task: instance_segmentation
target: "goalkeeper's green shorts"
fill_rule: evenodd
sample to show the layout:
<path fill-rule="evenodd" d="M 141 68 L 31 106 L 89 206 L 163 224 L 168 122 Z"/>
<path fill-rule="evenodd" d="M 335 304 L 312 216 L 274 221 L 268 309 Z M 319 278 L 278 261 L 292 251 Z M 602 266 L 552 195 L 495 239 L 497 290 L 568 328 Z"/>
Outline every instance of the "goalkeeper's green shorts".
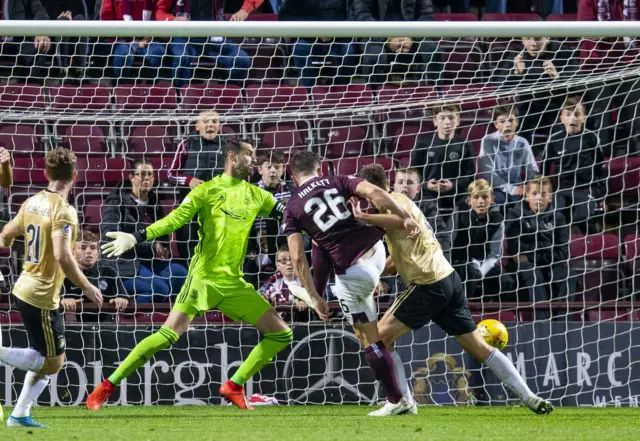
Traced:
<path fill-rule="evenodd" d="M 272 307 L 250 284 L 240 279 L 236 285 L 230 286 L 219 286 L 210 281 L 199 277 L 189 276 L 180 292 L 172 309 L 182 312 L 192 319 L 196 316 L 203 316 L 208 310 L 217 309 L 235 321 L 242 321 L 254 325 L 263 314 Z"/>

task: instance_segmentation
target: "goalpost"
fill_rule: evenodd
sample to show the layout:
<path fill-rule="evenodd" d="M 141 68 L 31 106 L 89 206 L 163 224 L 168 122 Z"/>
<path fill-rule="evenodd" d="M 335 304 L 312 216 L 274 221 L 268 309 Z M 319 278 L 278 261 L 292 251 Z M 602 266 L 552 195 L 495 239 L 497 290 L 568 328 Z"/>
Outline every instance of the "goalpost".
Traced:
<path fill-rule="evenodd" d="M 640 308 L 636 305 L 640 158 L 639 136 L 640 60 L 634 37 L 640 34 L 637 22 L 388 22 L 58 22 L 0 21 L 0 35 L 6 36 L 0 56 L 0 145 L 11 152 L 15 183 L 4 195 L 4 215 L 14 216 L 23 200 L 44 187 L 44 154 L 56 145 L 71 148 L 78 157 L 79 176 L 72 197 L 79 214 L 81 228 L 98 233 L 108 227 L 103 220 L 109 193 L 129 185 L 132 160 L 146 157 L 154 164 L 156 203 L 167 214 L 189 190 L 186 176 L 214 175 L 210 154 L 175 159 L 179 148 L 200 145 L 196 125 L 203 112 L 216 111 L 221 123 L 214 140 L 236 135 L 251 140 L 259 154 L 281 152 L 285 161 L 296 151 L 310 149 L 324 158 L 324 173 L 355 174 L 365 163 L 381 163 L 392 181 L 414 179 L 404 168 L 418 168 L 418 183 L 407 183 L 425 211 L 436 210 L 432 221 L 441 244 L 453 241 L 450 257 L 461 256 L 449 219 L 465 212 L 466 184 L 491 174 L 481 140 L 497 130 L 492 120 L 496 107 L 518 108 L 518 133 L 532 148 L 531 176 L 536 167 L 567 193 L 567 176 L 590 177 L 576 188 L 590 192 L 583 203 L 560 207 L 556 193 L 550 211 L 564 216 L 579 204 L 589 215 L 562 228 L 557 220 L 532 225 L 523 217 L 503 221 L 510 235 L 516 222 L 527 232 L 500 241 L 502 276 L 491 274 L 482 292 L 467 293 L 475 319 L 496 318 L 506 323 L 511 336 L 505 350 L 534 392 L 562 406 L 637 406 L 640 393 Z M 293 323 L 295 342 L 247 384 L 247 392 L 273 395 L 283 404 L 374 404 L 383 398 L 361 356 L 357 339 L 339 318 L 327 324 L 308 318 L 286 299 L 277 309 Z M 230 376 L 260 337 L 254 328 L 232 323 L 215 310 L 195 322 L 179 342 L 122 383 L 116 404 L 220 404 L 218 385 Z M 111 305 L 101 317 L 88 303 L 81 306 L 82 313 L 66 313 L 67 364 L 42 397 L 41 405 L 80 405 L 94 386 L 107 377 L 140 340 L 162 324 L 171 306 L 157 292 L 152 303 L 131 300 L 128 310 L 115 314 Z M 415 399 L 421 404 L 502 405 L 517 402 L 483 366 L 462 353 L 455 341 L 433 325 L 399 339 L 397 346 L 411 379 Z M 261 222 L 244 270 L 252 281 L 263 284 L 278 267 L 276 248 L 283 240 Z M 0 297 L 0 326 L 4 345 L 27 346 L 27 336 L 7 292 Z M 533 297 L 513 262 L 531 242 L 542 257 L 529 266 L 535 288 L 548 289 L 549 274 L 556 274 L 549 299 Z M 567 141 L 559 115 L 567 97 L 578 96 L 586 112 L 580 133 Z M 437 108 L 452 104 L 460 107 L 452 142 L 434 140 Z M 21 269 L 22 243 L 0 257 L 0 266 L 9 290 Z M 2 366 L 0 396 L 4 404 L 14 404 L 23 375 Z M 422 171 L 426 165 L 442 174 L 459 166 L 458 176 L 446 175 L 441 197 L 431 200 Z M 20 41 L 49 36 L 51 48 L 33 60 L 20 53 Z M 190 228 L 170 239 L 174 262 L 188 263 Z M 404 286 L 398 279 L 386 277 L 378 298 L 382 312 Z M 521 37 L 531 37 L 532 52 L 543 46 L 541 59 L 528 52 Z M 148 256 L 138 256 L 132 264 L 154 265 Z M 543 242 L 537 228 L 552 231 L 550 242 Z M 112 51 L 118 43 L 129 47 L 125 53 Z M 224 41 L 228 55 L 215 57 Z M 285 166 L 284 180 L 291 182 Z"/>

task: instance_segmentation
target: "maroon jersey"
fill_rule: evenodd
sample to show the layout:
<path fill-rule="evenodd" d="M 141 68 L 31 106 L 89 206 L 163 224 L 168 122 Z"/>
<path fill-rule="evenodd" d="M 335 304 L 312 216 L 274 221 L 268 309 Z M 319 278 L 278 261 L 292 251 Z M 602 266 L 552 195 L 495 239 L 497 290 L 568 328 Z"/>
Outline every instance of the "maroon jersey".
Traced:
<path fill-rule="evenodd" d="M 310 179 L 295 190 L 285 209 L 284 215 L 285 233 L 288 235 L 304 231 L 311 237 L 319 249 L 323 250 L 328 255 L 335 270 L 336 274 L 342 274 L 379 241 L 385 235 L 383 230 L 360 223 L 354 218 L 347 202 L 355 193 L 356 186 L 364 180 L 351 176 L 323 176 Z"/>

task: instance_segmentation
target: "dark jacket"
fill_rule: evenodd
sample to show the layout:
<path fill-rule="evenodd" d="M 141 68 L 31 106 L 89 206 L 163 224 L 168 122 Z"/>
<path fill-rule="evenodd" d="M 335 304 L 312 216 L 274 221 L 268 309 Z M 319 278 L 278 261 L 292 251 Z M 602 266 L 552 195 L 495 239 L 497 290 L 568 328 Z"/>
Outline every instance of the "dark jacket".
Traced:
<path fill-rule="evenodd" d="M 593 197 L 597 198 L 604 197 L 606 193 L 606 170 L 603 154 L 598 137 L 594 132 L 584 129 L 581 133 L 574 135 L 568 135 L 563 125 L 549 137 L 544 154 L 544 175 L 557 177 L 557 191 L 572 190 L 590 191 Z M 556 167 L 552 174 L 552 165 Z"/>
<path fill-rule="evenodd" d="M 434 18 L 434 10 L 432 0 L 354 0 L 355 17 L 357 21 L 384 21 L 391 1 L 401 1 L 401 9 L 403 17 L 405 21 L 432 21 Z"/>
<path fill-rule="evenodd" d="M 450 179 L 454 185 L 452 192 L 444 196 L 461 196 L 465 194 L 468 186 L 473 180 L 476 172 L 471 144 L 459 136 L 454 136 L 451 140 L 445 141 L 440 139 L 435 132 L 419 138 L 415 148 L 412 152 L 410 166 L 422 170 L 422 177 L 425 184 L 432 179 Z M 433 196 L 432 192 L 427 192 Z"/>
<path fill-rule="evenodd" d="M 278 12 L 278 21 L 354 21 L 355 17 L 353 9 L 353 0 L 286 0 Z"/>
<path fill-rule="evenodd" d="M 548 266 L 552 264 L 566 263 L 569 257 L 569 227 L 562 213 L 554 208 L 553 203 L 543 212 L 539 214 L 533 214 L 526 202 L 523 202 L 508 210 L 506 226 L 506 230 L 508 249 L 508 256 L 511 262 L 514 256 L 526 256 L 529 262 L 539 266 Z"/>
<path fill-rule="evenodd" d="M 49 20 L 50 18 L 45 7 L 40 0 L 4 0 L 3 7 L 4 20 Z"/>
<path fill-rule="evenodd" d="M 504 218 L 499 207 L 492 205 L 485 216 L 479 217 L 466 202 L 461 204 L 453 216 L 453 224 L 451 262 L 455 264 L 469 264 L 473 259 L 483 262 L 488 259 L 495 265 L 501 256 L 502 244 L 504 237 Z"/>
<path fill-rule="evenodd" d="M 188 138 L 187 155 L 182 173 L 188 176 L 192 176 L 204 181 L 209 181 L 224 171 L 224 157 L 221 152 L 220 137 L 216 137 L 213 141 L 208 141 L 197 134 L 193 134 Z"/>
<path fill-rule="evenodd" d="M 91 284 L 99 288 L 103 296 L 106 304 L 110 300 L 117 297 L 128 297 L 127 293 L 117 272 L 113 267 L 101 265 L 99 262 L 91 268 L 87 269 L 82 269 L 83 274 L 85 275 Z M 70 298 L 83 299 L 83 293 L 81 289 L 76 286 L 69 279 L 65 279 L 62 292 L 62 298 Z M 95 320 L 95 313 L 88 313 L 87 320 Z M 102 320 L 109 318 L 104 314 L 99 318 Z"/>
<path fill-rule="evenodd" d="M 414 201 L 422 212 L 432 228 L 439 243 L 446 256 L 451 248 L 451 238 L 449 230 L 445 221 L 442 216 L 438 216 L 438 207 L 434 202 L 424 199 L 418 201 Z"/>
<path fill-rule="evenodd" d="M 123 187 L 112 191 L 106 199 L 101 228 L 102 239 L 107 242 L 106 233 L 120 231 L 132 234 L 147 227 L 158 220 L 164 217 L 163 209 L 158 203 L 157 195 L 153 191 L 149 193 L 149 203 L 143 206 L 137 204 L 132 195 L 130 187 Z M 143 263 L 149 265 L 155 254 L 154 249 L 156 242 L 144 242 L 138 244 L 131 250 L 121 256 L 118 260 L 103 258 L 104 264 L 116 268 L 120 277 L 125 278 L 135 277 L 140 264 Z M 156 239 L 160 242 L 168 242 L 168 237 Z"/>

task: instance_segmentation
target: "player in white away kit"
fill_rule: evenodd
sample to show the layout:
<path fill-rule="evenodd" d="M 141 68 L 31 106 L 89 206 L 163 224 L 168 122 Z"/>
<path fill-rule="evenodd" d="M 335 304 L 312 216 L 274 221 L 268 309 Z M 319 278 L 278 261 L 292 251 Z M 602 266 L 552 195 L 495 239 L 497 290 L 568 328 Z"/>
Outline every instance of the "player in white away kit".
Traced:
<path fill-rule="evenodd" d="M 532 392 L 508 358 L 497 349 L 490 347 L 480 335 L 472 318 L 460 278 L 443 255 L 442 250 L 422 212 L 410 199 L 400 193 L 391 193 L 392 197 L 406 210 L 421 227 L 421 232 L 418 238 L 409 238 L 397 218 L 382 209 L 380 214 L 369 214 L 361 212 L 358 201 L 354 202 L 353 214 L 356 218 L 385 229 L 390 256 L 389 268 L 394 266 L 407 284 L 407 290 L 400 295 L 379 323 L 380 336 L 388 349 L 392 350 L 396 340 L 412 330 L 416 330 L 432 321 L 450 335 L 455 336 L 461 347 L 485 365 L 535 413 L 546 414 L 554 410 L 550 402 L 539 397 Z M 361 169 L 359 176 L 382 189 L 389 191 L 385 170 L 375 163 Z M 392 356 L 395 362 L 397 382 L 405 398 L 411 396 L 402 361 L 394 350 Z"/>
<path fill-rule="evenodd" d="M 419 227 L 393 200 L 387 193 L 361 179 L 344 176 L 320 176 L 321 161 L 312 152 L 300 152 L 292 157 L 291 167 L 297 188 L 289 201 L 284 214 L 285 230 L 294 267 L 305 289 L 313 296 L 318 292 L 323 295 L 331 270 L 336 272 L 336 292 L 342 309 L 362 344 L 367 362 L 386 391 L 389 404 L 383 414 L 371 413 L 373 417 L 417 412 L 414 401 L 403 399 L 395 379 L 393 360 L 378 335 L 377 314 L 373 294 L 385 266 L 386 256 L 381 239 L 384 233 L 381 229 L 365 225 L 355 220 L 345 202 L 354 196 L 370 199 L 376 206 L 387 210 L 406 220 L 405 228 L 415 233 L 419 232 Z M 301 231 L 307 232 L 314 241 L 313 261 L 314 269 L 313 280 L 304 252 Z"/>

